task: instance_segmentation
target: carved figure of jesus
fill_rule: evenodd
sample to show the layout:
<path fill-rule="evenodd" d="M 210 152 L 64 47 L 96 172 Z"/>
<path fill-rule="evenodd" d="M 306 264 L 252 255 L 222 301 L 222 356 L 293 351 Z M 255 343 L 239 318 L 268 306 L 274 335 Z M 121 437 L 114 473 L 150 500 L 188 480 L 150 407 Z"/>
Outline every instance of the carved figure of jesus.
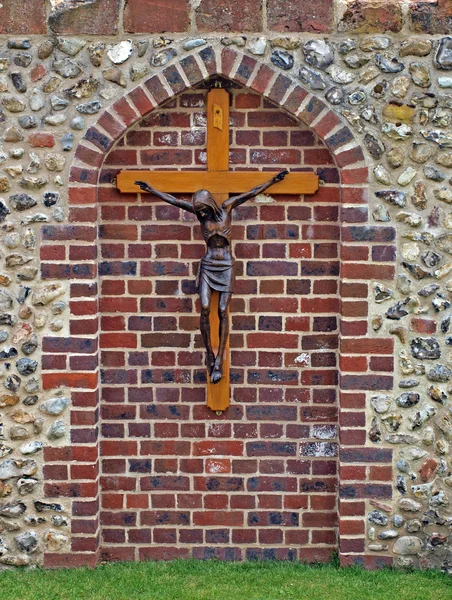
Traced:
<path fill-rule="evenodd" d="M 282 180 L 289 173 L 286 169 L 273 176 L 268 182 L 253 188 L 247 192 L 231 197 L 219 205 L 208 190 L 203 189 L 193 193 L 192 202 L 180 200 L 169 194 L 161 192 L 143 181 L 134 182 L 144 191 L 151 193 L 170 204 L 194 214 L 200 223 L 201 229 L 206 246 L 206 253 L 201 259 L 197 277 L 198 291 L 201 303 L 200 329 L 206 350 L 206 364 L 210 377 L 211 383 L 217 383 L 221 380 L 224 354 L 229 333 L 228 310 L 232 295 L 233 287 L 233 269 L 234 261 L 231 245 L 232 210 L 252 198 L 262 193 L 269 187 Z M 219 292 L 218 310 L 219 314 L 219 348 L 216 357 L 212 348 L 209 316 L 212 294 L 214 290 Z"/>

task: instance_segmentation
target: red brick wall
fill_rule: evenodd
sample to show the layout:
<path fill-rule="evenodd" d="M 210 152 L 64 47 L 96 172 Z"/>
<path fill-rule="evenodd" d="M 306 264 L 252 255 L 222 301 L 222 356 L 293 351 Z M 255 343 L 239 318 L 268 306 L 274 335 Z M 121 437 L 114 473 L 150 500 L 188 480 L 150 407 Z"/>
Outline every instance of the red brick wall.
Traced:
<path fill-rule="evenodd" d="M 315 135 L 261 96 L 235 90 L 231 102 L 231 169 L 314 169 L 326 184 L 314 197 L 276 196 L 271 203 L 248 202 L 235 213 L 233 235 L 236 259 L 237 285 L 231 308 L 231 407 L 221 418 L 206 408 L 204 354 L 200 335 L 195 276 L 205 246 L 195 217 L 148 196 L 120 195 L 108 184 L 100 189 L 100 284 L 102 392 L 101 400 L 102 512 L 104 557 L 158 558 L 162 552 L 183 556 L 239 558 L 263 557 L 312 559 L 327 558 L 336 547 L 337 404 L 338 290 L 338 171 L 328 150 Z M 205 168 L 205 91 L 184 93 L 148 116 L 124 136 L 106 158 L 100 181 L 108 183 L 120 168 Z"/>
<path fill-rule="evenodd" d="M 339 549 L 341 560 L 344 564 L 357 563 L 372 567 L 392 564 L 392 557 L 386 554 L 378 555 L 365 553 L 365 533 L 366 513 L 375 499 L 382 501 L 392 498 L 391 473 L 392 449 L 369 447 L 366 438 L 366 394 L 381 390 L 391 390 L 393 385 L 392 367 L 393 339 L 379 337 L 379 341 L 373 340 L 368 317 L 368 301 L 371 281 L 391 281 L 394 277 L 394 245 L 395 231 L 392 226 L 369 223 L 368 206 L 368 174 L 363 154 L 352 132 L 324 102 L 269 66 L 228 47 L 219 52 L 211 47 L 205 47 L 148 79 L 114 103 L 111 107 L 100 115 L 96 123 L 88 129 L 82 142 L 77 147 L 70 174 L 69 203 L 69 225 L 44 225 L 42 229 L 41 270 L 43 279 L 69 280 L 71 305 L 70 338 L 63 340 L 57 336 L 44 338 L 44 362 L 43 387 L 48 390 L 61 386 L 68 386 L 71 390 L 72 405 L 71 414 L 71 446 L 45 449 L 46 477 L 45 493 L 48 498 L 65 498 L 65 503 L 72 499 L 72 544 L 71 553 L 45 554 L 45 564 L 51 566 L 95 564 L 99 558 L 99 543 L 107 544 L 101 541 L 100 527 L 117 529 L 121 540 L 125 523 L 132 528 L 136 528 L 135 524 L 140 511 L 133 507 L 127 508 L 126 490 L 109 490 L 119 503 L 115 508 L 102 507 L 102 523 L 99 511 L 101 507 L 101 483 L 105 486 L 105 477 L 100 471 L 99 455 L 100 447 L 100 425 L 110 422 L 116 422 L 119 437 L 122 425 L 133 417 L 134 412 L 138 413 L 151 402 L 145 399 L 131 407 L 130 419 L 100 419 L 98 384 L 99 297 L 101 293 L 98 275 L 99 261 L 110 262 L 97 255 L 98 226 L 101 207 L 110 203 L 119 211 L 121 207 L 138 208 L 139 204 L 135 195 L 119 195 L 108 182 L 115 171 L 114 165 L 105 165 L 101 172 L 99 170 L 111 148 L 131 126 L 150 114 L 152 110 L 182 92 L 192 93 L 185 79 L 192 85 L 199 84 L 209 74 L 218 73 L 285 108 L 288 114 L 296 115 L 298 119 L 324 140 L 340 170 L 340 188 L 333 183 L 321 188 L 312 201 L 322 207 L 339 201 L 340 213 L 338 223 L 341 238 L 339 256 L 341 267 L 339 282 L 339 301 L 330 290 L 315 289 L 315 293 L 334 300 L 333 307 L 327 305 L 333 316 L 340 313 L 339 336 L 338 418 L 339 430 L 339 461 L 340 475 L 338 479 Z M 192 421 L 205 427 L 206 433 L 213 431 L 206 426 L 211 422 L 230 420 L 231 424 L 231 434 L 225 434 L 222 440 L 240 442 L 240 438 L 233 438 L 233 427 L 248 418 L 253 422 L 260 422 L 253 410 L 261 411 L 265 403 L 259 401 L 255 403 L 234 402 L 234 408 L 220 419 L 204 408 Z M 122 438 L 104 438 L 102 451 L 115 452 L 120 473 L 111 473 L 111 487 L 115 487 L 115 476 L 118 487 L 131 485 L 136 490 L 137 474 L 128 480 L 126 476 L 127 452 L 138 458 L 140 436 L 127 440 L 128 447 L 121 448 Z M 193 542 L 181 544 L 170 537 L 170 541 L 150 546 L 148 541 L 143 541 L 141 548 L 150 548 L 137 556 L 154 556 L 161 558 L 189 554 L 191 548 L 203 548 L 195 553 L 209 555 L 216 552 L 204 548 L 235 548 L 234 543 L 213 546 L 219 542 Z M 290 226 L 298 226 L 302 237 L 308 232 L 317 236 L 326 230 L 330 238 L 330 225 L 323 223 L 315 228 L 300 218 L 298 224 L 288 219 L 289 209 L 315 208 L 311 201 L 303 204 L 298 200 L 291 206 L 293 198 L 279 198 L 275 205 L 275 209 L 287 208 L 285 218 Z M 323 400 L 327 397 L 316 398 L 316 390 L 323 386 L 312 385 L 312 404 L 292 402 L 299 415 L 279 420 L 272 416 L 270 424 L 291 425 L 297 427 L 304 427 L 312 408 L 323 410 L 315 400 Z M 306 546 L 293 544 L 299 555 L 306 559 L 325 559 L 335 545 L 331 542 L 323 544 Z M 173 473 L 161 473 L 156 482 L 169 485 L 172 480 L 174 485 L 191 486 L 191 477 L 206 477 L 204 473 L 180 475 L 186 479 L 178 480 Z M 133 558 L 136 552 L 128 550 L 135 542 L 128 546 L 121 542 L 111 542 L 105 556 L 121 558 Z M 174 404 L 194 413 L 198 399 L 182 397 L 179 402 L 174 402 L 169 398 L 168 403 L 152 402 L 161 406 L 173 416 L 169 405 Z M 283 542 L 266 545 L 276 551 L 259 554 L 264 558 L 274 556 L 283 557 L 294 556 Z M 285 497 L 309 494 L 309 486 L 305 489 L 300 481 L 315 480 L 311 475 L 300 474 L 298 491 L 286 493 Z M 150 420 L 178 425 L 178 419 L 156 418 L 144 408 L 146 418 L 142 419 L 146 429 L 152 424 Z M 307 318 L 306 297 L 299 294 L 299 308 L 292 313 L 297 319 Z M 303 530 L 303 525 L 308 526 L 308 522 L 303 523 L 303 517 L 311 509 L 295 508 L 287 512 L 298 512 L 301 517 L 301 527 L 293 525 L 291 530 L 296 534 Z M 164 370 L 151 369 L 151 365 L 129 365 L 117 369 L 121 371 L 149 370 L 161 374 Z M 334 280 L 336 276 L 305 276 L 297 275 L 296 279 L 311 279 L 317 287 L 323 281 Z M 234 492 L 219 492 L 228 498 L 236 494 L 256 499 L 255 489 Z M 338 241 L 329 239 L 325 240 L 306 239 L 295 243 L 311 243 L 315 253 L 316 243 L 331 244 Z M 251 509 L 236 509 L 243 512 L 241 526 L 232 526 L 245 532 L 253 530 L 245 522 L 245 510 L 255 512 Z M 217 510 L 219 515 L 230 512 L 223 509 L 205 509 L 193 507 L 192 512 L 207 514 L 212 510 Z M 185 279 L 193 283 L 194 273 L 189 273 L 187 257 L 187 275 L 172 276 L 173 281 Z M 244 232 L 247 217 L 245 212 L 236 223 Z M 277 385 L 262 384 L 263 389 L 270 387 L 280 394 L 281 383 Z M 138 474 L 147 482 L 144 487 L 153 485 L 149 474 Z M 121 405 L 120 410 L 126 406 L 126 401 L 116 400 L 110 395 L 111 403 Z M 295 391 L 308 387 L 298 383 L 285 389 Z M 116 281 L 131 280 L 137 276 L 121 274 Z M 108 384 L 123 394 L 124 383 Z M 152 360 L 155 349 L 146 348 L 142 352 Z M 158 316 L 180 317 L 174 309 Z M 258 204 L 250 204 L 246 209 L 260 207 L 262 217 L 266 206 Z M 282 367 L 283 371 L 302 372 L 291 365 Z M 242 438 L 245 453 L 253 442 Z M 145 489 L 138 493 L 145 493 L 145 502 L 149 501 L 151 490 Z M 263 492 L 261 494 L 283 498 L 279 492 Z M 314 462 L 312 468 L 323 463 L 332 460 L 324 458 Z M 294 478 L 297 474 L 290 473 L 280 478 L 284 481 Z M 253 239 L 248 242 L 263 246 L 269 241 L 262 239 L 260 243 Z M 194 324 L 193 330 L 183 331 L 183 335 L 196 336 Z M 157 211 L 157 204 L 146 203 L 152 199 L 148 198 L 142 207 L 151 206 Z M 174 495 L 178 490 L 167 490 L 169 503 Z M 149 262 L 161 262 L 160 257 L 143 258 Z M 166 382 L 155 385 L 155 389 L 172 386 Z M 157 437 L 147 437 L 141 441 L 155 443 Z M 258 352 L 255 347 L 239 353 L 239 358 L 247 352 Z M 121 244 L 121 240 L 101 240 L 101 242 Z M 246 332 L 233 331 L 233 336 L 246 336 Z M 299 437 L 298 442 L 305 451 L 305 439 Z M 137 151 L 138 147 L 118 147 L 119 149 Z M 194 313 L 182 315 L 192 318 L 193 324 L 197 319 Z M 139 239 L 122 241 L 125 253 L 125 242 L 134 244 Z M 181 112 L 180 107 L 175 106 L 167 112 Z M 193 223 L 180 221 L 179 225 L 192 227 Z M 145 505 L 147 512 L 161 507 Z M 246 365 L 234 367 L 240 372 L 245 372 Z M 188 389 L 202 389 L 202 384 L 195 384 Z M 255 366 L 255 370 L 268 371 L 268 367 Z M 329 496 L 315 492 L 309 499 L 322 496 Z M 102 299 L 102 310 L 105 317 L 105 299 L 106 295 Z M 286 407 L 285 401 L 275 403 L 277 407 Z M 323 508 L 317 512 L 322 515 L 331 511 Z M 268 315 L 268 305 L 265 305 L 262 317 Z M 302 461 L 307 458 L 299 456 L 290 460 Z M 319 217 L 321 213 L 312 212 L 310 218 Z M 150 457 L 149 447 L 141 457 Z M 158 224 L 157 215 L 153 225 L 165 226 L 163 222 Z M 278 243 L 285 245 L 292 242 L 284 239 Z M 242 279 L 250 280 L 257 277 L 253 274 Z M 138 307 L 139 293 L 133 295 Z M 188 438 L 182 442 L 192 443 L 195 438 Z M 244 309 L 234 308 L 235 316 Z M 158 246 L 166 240 L 153 240 Z M 154 455 L 154 468 L 160 456 Z M 153 293 L 157 295 L 168 296 L 167 292 L 157 294 L 155 289 Z M 137 335 L 154 333 L 136 331 Z M 102 408 L 110 404 L 103 399 Z M 325 156 L 323 149 L 318 145 L 317 149 Z M 256 476 L 254 471 L 243 476 Z M 105 350 L 121 352 L 121 348 Z M 197 460 L 207 461 L 201 456 L 196 456 Z M 265 105 L 265 111 L 275 110 Z M 278 290 L 268 296 L 278 296 Z M 183 365 L 189 371 L 193 365 Z M 102 387 L 104 391 L 108 387 L 105 381 Z M 288 274 L 287 281 L 296 277 Z M 312 528 L 320 531 L 325 528 L 317 528 L 312 524 Z M 236 555 L 232 549 L 227 556 Z M 260 220 L 258 231 L 263 232 Z M 242 389 L 246 390 L 249 384 L 243 384 Z M 315 148 L 307 147 L 307 151 L 312 152 Z M 115 460 L 115 455 L 104 459 Z M 204 529 L 196 524 L 193 529 Z M 274 529 L 285 529 L 278 524 Z M 298 256 L 291 262 L 300 262 Z M 193 258 L 192 268 L 198 259 Z M 189 337 L 194 344 L 196 337 Z M 219 436 L 225 431 L 220 427 Z M 112 316 L 122 317 L 120 312 Z M 256 314 L 256 326 L 260 327 Z M 194 492 L 202 495 L 202 489 Z M 220 555 L 226 558 L 226 554 L 221 551 Z M 170 224 L 174 228 L 174 222 L 171 218 Z M 177 357 L 173 347 L 170 351 Z M 200 112 L 198 107 L 191 112 Z M 264 512 L 279 512 L 275 509 Z M 229 528 L 219 525 L 214 528 Z M 311 334 L 306 331 L 307 340 Z M 315 310 L 320 305 L 317 300 Z M 335 389 L 332 381 L 330 389 Z M 124 435 L 129 432 L 124 427 Z M 270 438 L 266 442 L 276 442 Z M 231 476 L 241 476 L 231 472 Z M 178 528 L 188 528 L 185 524 Z M 244 543 L 240 549 L 248 547 Z M 183 243 L 191 240 L 178 240 Z M 260 458 L 249 457 L 254 461 Z M 101 183 L 98 187 L 99 173 Z M 325 531 L 333 528 L 326 526 Z M 193 241 L 194 248 L 198 240 Z M 242 296 L 248 296 L 242 290 Z M 310 319 L 316 316 L 310 313 Z M 121 220 L 121 225 L 128 224 Z M 166 514 L 161 518 L 166 521 Z M 316 499 L 316 507 L 320 507 Z M 169 151 L 177 150 L 170 147 Z"/>

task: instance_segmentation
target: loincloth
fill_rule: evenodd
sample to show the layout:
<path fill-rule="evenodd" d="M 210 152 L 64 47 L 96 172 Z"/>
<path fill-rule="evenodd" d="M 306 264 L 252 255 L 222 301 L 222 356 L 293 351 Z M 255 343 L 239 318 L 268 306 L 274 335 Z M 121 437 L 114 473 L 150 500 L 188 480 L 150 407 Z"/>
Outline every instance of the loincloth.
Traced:
<path fill-rule="evenodd" d="M 200 262 L 197 280 L 198 289 L 202 280 L 213 290 L 221 292 L 232 292 L 233 282 L 233 267 L 234 263 L 232 258 L 224 260 L 217 260 L 213 261 L 203 257 Z"/>

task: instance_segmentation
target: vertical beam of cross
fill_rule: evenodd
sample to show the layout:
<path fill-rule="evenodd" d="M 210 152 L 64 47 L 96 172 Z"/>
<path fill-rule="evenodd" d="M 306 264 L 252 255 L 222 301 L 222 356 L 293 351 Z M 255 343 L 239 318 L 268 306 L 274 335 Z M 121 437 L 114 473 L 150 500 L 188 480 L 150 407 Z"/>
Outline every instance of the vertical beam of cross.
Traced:
<path fill-rule="evenodd" d="M 209 172 L 224 172 L 229 170 L 229 95 L 224 89 L 214 88 L 207 94 L 207 168 Z M 223 411 L 229 406 L 230 398 L 230 355 L 228 338 L 225 350 L 223 365 L 223 378 L 216 384 L 210 384 L 210 374 L 207 372 L 207 406 L 216 411 Z M 212 345 L 215 355 L 218 351 L 219 343 L 219 321 L 218 308 L 219 292 L 213 291 L 212 295 L 210 315 L 210 326 Z M 229 197 L 229 193 L 214 193 L 213 196 L 216 202 L 220 204 Z"/>

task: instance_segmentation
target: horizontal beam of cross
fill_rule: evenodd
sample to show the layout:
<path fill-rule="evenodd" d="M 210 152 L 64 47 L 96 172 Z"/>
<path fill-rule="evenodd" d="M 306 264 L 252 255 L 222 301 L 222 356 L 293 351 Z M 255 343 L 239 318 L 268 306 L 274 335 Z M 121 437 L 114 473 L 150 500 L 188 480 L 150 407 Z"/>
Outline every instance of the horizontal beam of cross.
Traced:
<path fill-rule="evenodd" d="M 117 186 L 121 193 L 137 193 L 141 190 L 133 183 L 137 180 L 145 181 L 160 191 L 170 193 L 193 193 L 201 189 L 207 189 L 212 193 L 242 193 L 269 180 L 274 173 L 269 171 L 259 172 L 217 171 L 213 172 L 205 171 L 150 171 L 131 170 L 120 172 L 117 177 Z M 268 188 L 266 193 L 281 194 L 313 194 L 318 190 L 319 178 L 314 172 L 291 172 L 284 180 Z"/>

